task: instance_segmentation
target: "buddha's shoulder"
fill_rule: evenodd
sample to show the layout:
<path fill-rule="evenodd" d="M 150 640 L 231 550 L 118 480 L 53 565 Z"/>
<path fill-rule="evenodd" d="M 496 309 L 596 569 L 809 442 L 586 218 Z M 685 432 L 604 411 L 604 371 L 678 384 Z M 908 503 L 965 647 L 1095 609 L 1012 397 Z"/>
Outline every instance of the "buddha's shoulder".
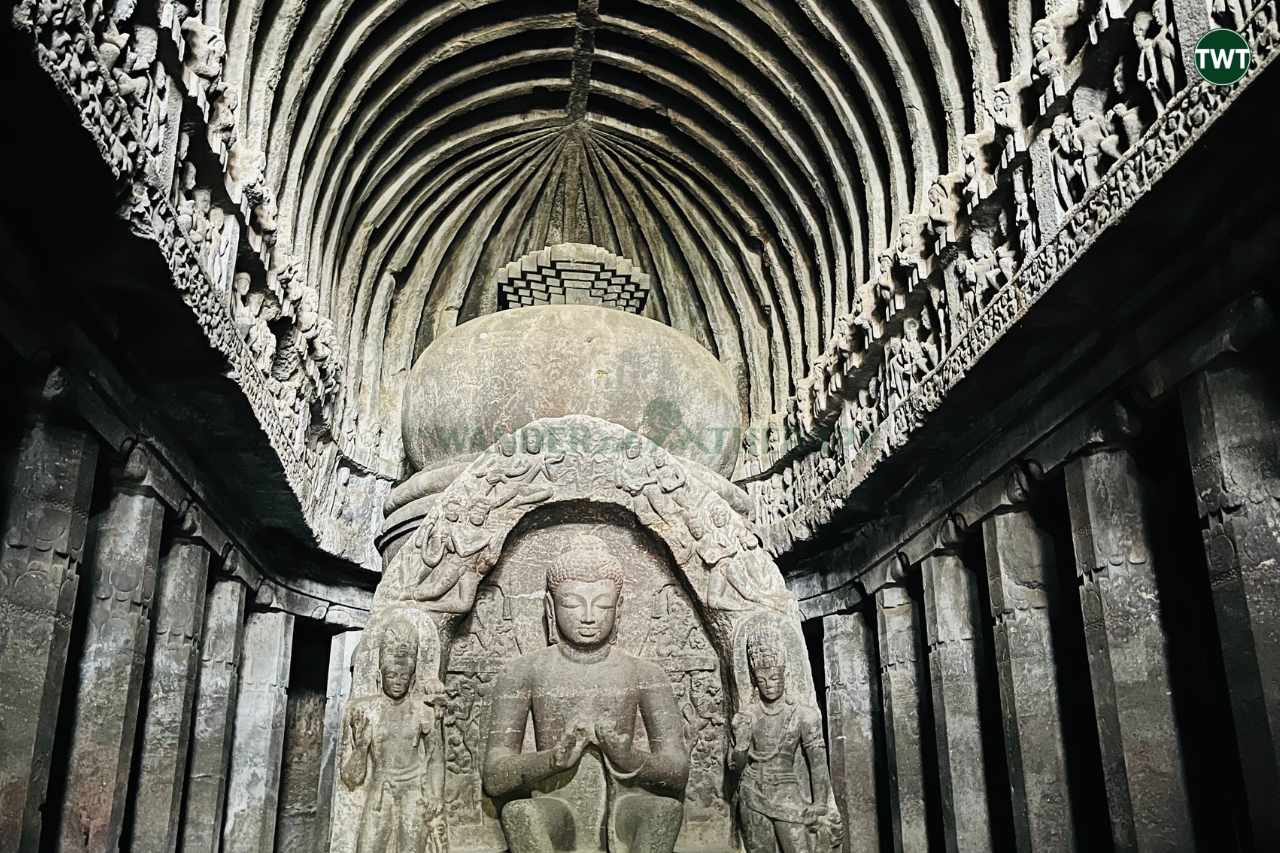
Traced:
<path fill-rule="evenodd" d="M 617 667 L 626 669 L 635 676 L 650 679 L 660 679 L 664 684 L 668 682 L 665 670 L 659 665 L 650 660 L 639 657 L 621 648 L 615 648 L 610 656 L 609 662 Z"/>

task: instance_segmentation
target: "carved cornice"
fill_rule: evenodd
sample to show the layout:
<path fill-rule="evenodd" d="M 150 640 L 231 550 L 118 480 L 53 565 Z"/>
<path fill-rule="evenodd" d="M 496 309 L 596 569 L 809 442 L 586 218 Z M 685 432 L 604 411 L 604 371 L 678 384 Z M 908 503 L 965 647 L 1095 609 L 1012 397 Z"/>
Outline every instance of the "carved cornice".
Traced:
<path fill-rule="evenodd" d="M 1072 269 L 1100 236 L 1125 215 L 1186 152 L 1274 59 L 1280 40 L 1275 0 L 1257 5 L 1242 32 L 1253 50 L 1253 62 L 1246 78 L 1233 86 L 1217 86 L 1199 80 L 1177 92 L 1156 120 L 1067 213 L 1057 231 L 1031 254 L 1013 277 L 1001 287 L 937 365 L 915 385 L 910 393 L 893 407 L 853 453 L 840 445 L 840 429 L 772 475 L 748 486 L 755 496 L 767 546 L 776 555 L 813 536 L 843 502 L 886 460 L 903 448 L 953 389 L 1009 330 Z M 837 472 L 804 496 L 795 509 L 778 517 L 770 505 L 802 477 L 801 469 L 820 459 L 832 459 L 838 466 Z"/>
<path fill-rule="evenodd" d="M 341 466 L 367 474 L 368 467 L 352 460 L 329 435 L 312 442 L 299 441 L 295 411 L 281 412 L 287 400 L 272 387 L 274 380 L 261 368 L 228 309 L 228 295 L 209 277 L 200 253 L 182 224 L 183 218 L 167 191 L 159 158 L 145 140 L 146 135 L 111 69 L 117 60 L 103 56 L 83 5 L 62 0 L 24 0 L 11 12 L 14 26 L 32 36 L 36 61 L 72 104 L 112 175 L 120 182 L 124 202 L 119 212 L 136 235 L 155 244 L 168 268 L 173 285 L 195 317 L 207 340 L 229 363 L 228 374 L 243 391 L 313 529 L 322 527 L 320 515 L 333 500 L 329 492 L 342 488 L 332 475 Z M 208 106 L 187 68 L 179 78 L 205 112 Z M 173 36 L 179 47 L 179 60 L 183 58 L 180 38 Z M 215 153 L 225 160 L 225 151 Z"/>

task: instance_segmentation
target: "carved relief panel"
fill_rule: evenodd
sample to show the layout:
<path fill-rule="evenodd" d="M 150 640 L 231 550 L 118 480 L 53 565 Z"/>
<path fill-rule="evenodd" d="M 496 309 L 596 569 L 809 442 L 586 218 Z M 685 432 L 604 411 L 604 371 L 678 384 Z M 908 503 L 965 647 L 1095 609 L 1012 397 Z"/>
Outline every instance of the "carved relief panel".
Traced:
<path fill-rule="evenodd" d="M 449 711 L 446 716 L 446 810 L 451 849 L 500 850 L 506 848 L 494 804 L 481 791 L 481 775 L 493 683 L 500 668 L 515 657 L 549 645 L 543 602 L 548 568 L 569 542 L 585 533 L 605 541 L 623 559 L 626 575 L 616 643 L 627 651 L 661 666 L 670 679 L 683 721 L 685 745 L 692 757 L 679 847 L 727 847 L 733 832 L 725 785 L 724 755 L 727 742 L 725 691 L 719 658 L 690 598 L 677 581 L 666 550 L 638 525 L 634 516 L 618 508 L 568 502 L 532 511 L 508 540 L 497 565 L 477 591 L 474 609 L 458 625 L 444 668 Z"/>

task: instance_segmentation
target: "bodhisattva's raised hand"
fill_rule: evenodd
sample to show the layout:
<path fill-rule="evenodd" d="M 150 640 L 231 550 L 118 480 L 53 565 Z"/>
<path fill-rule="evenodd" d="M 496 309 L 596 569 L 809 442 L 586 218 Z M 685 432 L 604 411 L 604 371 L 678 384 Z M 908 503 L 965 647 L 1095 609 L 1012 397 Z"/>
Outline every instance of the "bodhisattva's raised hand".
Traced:
<path fill-rule="evenodd" d="M 358 749 L 367 749 L 370 744 L 369 727 L 369 719 L 364 709 L 359 707 L 352 707 L 349 721 L 349 726 L 353 743 Z"/>
<path fill-rule="evenodd" d="M 585 724 L 579 721 L 572 724 L 553 749 L 551 759 L 552 769 L 557 772 L 565 771 L 577 765 L 587 745 L 593 742 L 593 731 Z"/>

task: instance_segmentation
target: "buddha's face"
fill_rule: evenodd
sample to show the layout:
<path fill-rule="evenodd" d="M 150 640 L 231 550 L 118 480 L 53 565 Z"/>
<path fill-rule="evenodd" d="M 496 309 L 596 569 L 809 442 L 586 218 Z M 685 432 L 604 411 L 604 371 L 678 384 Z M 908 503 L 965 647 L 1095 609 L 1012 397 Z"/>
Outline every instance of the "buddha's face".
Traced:
<path fill-rule="evenodd" d="M 572 580 L 561 582 L 556 590 L 546 594 L 547 605 L 561 641 L 580 649 L 589 650 L 599 648 L 609 642 L 615 629 L 616 615 L 622 596 L 616 585 L 609 578 L 589 582 Z"/>
<path fill-rule="evenodd" d="M 380 656 L 379 665 L 383 692 L 390 698 L 398 701 L 408 693 L 412 685 L 416 668 L 416 650 L 406 645 L 395 644 L 384 648 Z"/>
<path fill-rule="evenodd" d="M 785 665 L 780 665 L 758 667 L 753 673 L 756 686 L 762 699 L 768 702 L 774 702 L 781 698 L 785 690 Z"/>

